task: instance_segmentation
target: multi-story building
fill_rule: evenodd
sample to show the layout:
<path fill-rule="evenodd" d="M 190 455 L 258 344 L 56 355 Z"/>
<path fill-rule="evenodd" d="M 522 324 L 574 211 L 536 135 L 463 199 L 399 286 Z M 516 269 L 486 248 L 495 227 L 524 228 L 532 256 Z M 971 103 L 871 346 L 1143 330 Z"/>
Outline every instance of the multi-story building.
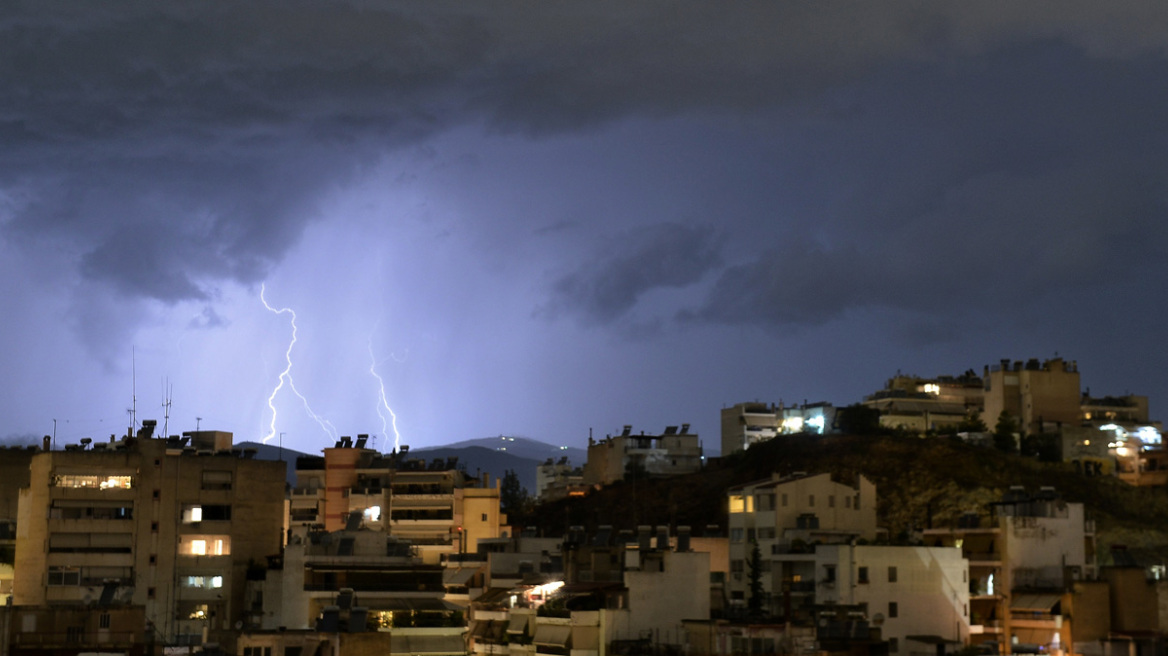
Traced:
<path fill-rule="evenodd" d="M 299 457 L 296 464 L 297 486 L 292 490 L 289 518 L 291 525 L 335 531 L 345 528 L 355 512 L 362 516 L 362 525 L 410 542 L 427 564 L 437 564 L 443 554 L 476 551 L 478 540 L 500 537 L 507 519 L 500 511 L 498 480 L 492 487 L 486 474 L 481 480 L 466 476 L 453 459 L 437 459 L 429 463 L 408 457 L 408 447 L 387 455 L 365 447 L 367 436 L 359 435 L 355 444 L 350 437 L 344 437 L 320 456 Z"/>
<path fill-rule="evenodd" d="M 498 588 L 498 594 L 484 596 L 472 605 L 470 640 L 472 653 L 516 656 L 555 655 L 598 656 L 608 653 L 644 653 L 655 648 L 680 651 L 686 643 L 685 620 L 710 618 L 710 554 L 692 550 L 688 529 L 679 528 L 675 547 L 665 527 L 659 527 L 655 539 L 648 526 L 641 528 L 636 540 L 629 534 L 616 535 L 609 527 L 600 527 L 594 535 L 586 537 L 580 527 L 570 531 L 563 547 L 563 578 L 549 581 L 541 568 L 539 574 L 531 569 L 523 584 L 510 589 Z M 502 583 L 496 576 L 491 588 Z"/>
<path fill-rule="evenodd" d="M 726 455 L 745 450 L 758 443 L 767 441 L 779 435 L 801 433 L 824 434 L 833 431 L 836 413 L 835 407 L 827 402 L 805 403 L 787 406 L 781 402 L 777 404 L 754 402 L 741 403 L 721 409 L 721 455 Z"/>
<path fill-rule="evenodd" d="M 1004 360 L 998 364 L 984 367 L 984 408 L 981 420 L 992 429 L 1004 411 L 1017 420 L 1020 430 L 1029 434 L 1056 433 L 1064 426 L 1077 426 L 1083 414 L 1080 405 L 1080 376 L 1075 361 L 1067 362 L 1058 357 L 1040 362 L 1037 358 L 1025 362 Z"/>
<path fill-rule="evenodd" d="M 626 425 L 620 436 L 608 436 L 598 441 L 590 437 L 586 462 L 583 472 L 584 485 L 607 485 L 624 479 L 629 472 L 636 471 L 651 476 L 671 476 L 692 473 L 700 470 L 702 465 L 702 449 L 698 435 L 689 433 L 689 424 L 682 424 L 680 428 L 669 425 L 661 435 L 633 435 L 631 426 Z"/>
<path fill-rule="evenodd" d="M 885 427 L 920 433 L 958 425 L 970 417 L 979 415 L 984 405 L 983 380 L 970 370 L 960 376 L 941 376 L 929 379 L 899 374 L 887 381 L 884 388 L 866 397 L 862 405 L 880 411 L 880 424 Z"/>
<path fill-rule="evenodd" d="M 568 460 L 567 455 L 557 460 L 549 458 L 543 463 L 537 466 L 536 481 L 536 496 L 539 501 L 545 503 L 569 497 L 578 497 L 587 495 L 589 487 L 584 484 L 583 469 L 579 467 L 574 467 Z"/>
<path fill-rule="evenodd" d="M 992 504 L 989 518 L 973 513 L 957 518 L 953 527 L 928 529 L 923 533 L 927 545 L 959 547 L 969 564 L 971 620 L 974 644 L 994 643 L 998 653 L 1040 648 L 1047 652 L 1070 648 L 1074 638 L 1070 608 L 1075 603 L 1074 584 L 1095 577 L 1094 525 L 1085 518 L 1083 504 L 1063 502 L 1052 488 L 1043 488 L 1033 495 L 1015 486 L 999 502 Z"/>
<path fill-rule="evenodd" d="M 728 490 L 730 541 L 730 606 L 745 617 L 748 610 L 762 617 L 812 625 L 818 621 L 817 610 L 825 606 L 858 608 L 865 625 L 878 626 L 892 654 L 928 650 L 927 644 L 964 644 L 969 633 L 967 565 L 958 549 L 915 546 L 881 546 L 862 544 L 877 540 L 875 486 L 861 475 L 853 486 L 836 481 L 828 474 L 777 476 Z M 762 599 L 752 600 L 752 583 L 759 585 Z"/>
<path fill-rule="evenodd" d="M 861 474 L 853 486 L 834 480 L 830 474 L 812 475 L 798 473 L 789 476 L 775 475 L 769 478 L 728 489 L 730 579 L 726 582 L 731 608 L 745 609 L 749 595 L 749 563 L 755 546 L 760 551 L 764 575 L 761 580 L 768 610 L 781 601 L 787 603 L 791 594 L 798 597 L 797 606 L 814 598 L 814 555 L 810 547 L 814 543 L 841 543 L 856 539 L 873 540 L 877 538 L 875 486 Z M 787 554 L 796 556 L 775 561 L 775 556 Z"/>
<path fill-rule="evenodd" d="M 755 402 L 745 402 L 721 409 L 721 454 L 724 456 L 749 449 L 752 445 L 772 439 L 781 433 L 782 416 L 780 407 L 774 404 Z"/>
<path fill-rule="evenodd" d="M 890 654 L 907 654 L 925 652 L 937 645 L 961 646 L 968 643 L 970 632 L 968 562 L 958 548 L 833 544 L 816 546 L 814 550 L 815 582 L 815 604 L 820 605 L 860 606 L 865 608 L 869 622 L 880 629 L 880 638 L 888 642 Z"/>
<path fill-rule="evenodd" d="M 213 431 L 185 432 L 184 437 L 152 438 L 153 422 L 145 422 L 136 435 L 91 444 L 88 439 L 64 449 L 41 451 L 31 458 L 28 486 L 20 491 L 13 602 L 21 606 L 118 604 L 142 605 L 152 633 L 168 644 L 192 644 L 210 640 L 231 646 L 233 624 L 245 618 L 245 584 L 250 570 L 280 550 L 283 531 L 285 463 L 252 459 L 254 452 L 232 449 L 232 433 Z"/>

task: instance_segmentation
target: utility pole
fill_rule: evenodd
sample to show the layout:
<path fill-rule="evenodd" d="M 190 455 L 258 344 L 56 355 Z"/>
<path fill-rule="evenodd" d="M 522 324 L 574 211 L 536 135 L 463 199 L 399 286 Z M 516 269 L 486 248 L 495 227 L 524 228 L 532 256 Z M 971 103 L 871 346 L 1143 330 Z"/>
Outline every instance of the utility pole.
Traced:
<path fill-rule="evenodd" d="M 196 432 L 200 431 L 201 417 L 196 417 L 196 422 L 197 420 L 196 427 Z"/>

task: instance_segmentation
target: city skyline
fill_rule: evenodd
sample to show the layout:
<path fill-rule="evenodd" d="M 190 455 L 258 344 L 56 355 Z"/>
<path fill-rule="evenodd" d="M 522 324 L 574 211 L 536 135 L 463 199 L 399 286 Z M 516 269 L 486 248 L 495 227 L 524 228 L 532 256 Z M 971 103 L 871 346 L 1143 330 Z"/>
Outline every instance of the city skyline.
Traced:
<path fill-rule="evenodd" d="M 323 8 L 267 2 L 227 7 L 142 2 L 113 8 L 45 2 L 0 9 L 0 293 L 7 320 L 0 322 L 0 366 L 10 377 L 0 401 L 0 440 L 28 440 L 56 431 L 59 442 L 124 433 L 133 408 L 139 420 L 170 418 L 169 433 L 212 428 L 313 453 L 343 434 L 372 433 L 387 452 L 395 421 L 403 443 L 419 448 L 503 433 L 576 446 L 630 424 L 649 433 L 686 422 L 713 448 L 721 407 L 745 401 L 855 403 L 895 374 L 956 375 L 1007 359 L 1074 359 L 1092 395 L 1146 394 L 1154 419 L 1168 394 L 1157 329 L 1168 293 L 1165 97 L 1168 9 L 1140 4 L 923 6 L 590 4 L 586 6 L 342 3 Z"/>

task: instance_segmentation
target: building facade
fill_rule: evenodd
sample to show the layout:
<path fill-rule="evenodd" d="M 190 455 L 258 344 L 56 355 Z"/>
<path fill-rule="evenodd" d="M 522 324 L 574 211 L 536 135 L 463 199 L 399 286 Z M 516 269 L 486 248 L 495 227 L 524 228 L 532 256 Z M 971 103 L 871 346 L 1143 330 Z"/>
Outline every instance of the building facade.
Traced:
<path fill-rule="evenodd" d="M 620 436 L 607 436 L 601 440 L 589 439 L 586 464 L 583 469 L 583 481 L 585 485 L 607 485 L 623 480 L 631 471 L 651 476 L 672 476 L 692 473 L 701 470 L 703 460 L 702 449 L 698 435 L 689 432 L 689 423 L 680 426 L 668 426 L 661 435 L 633 435 L 631 426 L 626 425 Z"/>
<path fill-rule="evenodd" d="M 245 618 L 245 588 L 250 569 L 280 551 L 282 541 L 285 476 L 285 463 L 253 460 L 251 454 L 232 449 L 232 434 L 210 430 L 184 434 L 184 438 L 152 438 L 153 423 L 147 422 L 137 435 L 95 444 L 68 445 L 63 451 L 40 451 L 30 461 L 29 486 L 20 492 L 13 598 L 16 605 L 62 605 L 85 606 L 113 604 L 142 606 L 153 631 L 167 644 L 198 644 L 208 640 L 230 645 L 233 625 Z"/>

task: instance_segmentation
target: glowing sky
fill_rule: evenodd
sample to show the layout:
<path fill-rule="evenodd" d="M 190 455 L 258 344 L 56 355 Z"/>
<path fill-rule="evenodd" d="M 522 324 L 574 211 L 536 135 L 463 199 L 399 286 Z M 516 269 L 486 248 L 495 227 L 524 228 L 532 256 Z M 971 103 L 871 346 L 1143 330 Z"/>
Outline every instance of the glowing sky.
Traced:
<path fill-rule="evenodd" d="M 1147 393 L 1157 419 L 1168 396 L 1161 345 L 1168 285 L 1168 120 L 1168 8 L 1159 3 L 712 3 L 172 2 L 82 3 L 39 0 L 0 6 L 0 352 L 0 435 L 11 442 L 56 431 L 61 442 L 124 432 L 136 377 L 138 418 L 162 418 L 167 380 L 172 389 L 170 432 L 213 427 L 252 441 L 283 432 L 284 445 L 313 452 L 333 439 L 286 386 L 267 404 L 286 366 L 291 314 L 274 314 L 261 301 L 296 311 L 298 332 L 289 374 L 314 411 L 341 434 L 374 433 L 383 448 L 388 404 L 404 442 L 416 447 L 504 433 L 581 446 L 588 435 L 689 423 L 716 449 L 720 407 L 745 400 L 856 402 L 896 373 L 955 374 L 1003 359 L 1061 356 L 1076 360 L 1092 394 Z"/>

